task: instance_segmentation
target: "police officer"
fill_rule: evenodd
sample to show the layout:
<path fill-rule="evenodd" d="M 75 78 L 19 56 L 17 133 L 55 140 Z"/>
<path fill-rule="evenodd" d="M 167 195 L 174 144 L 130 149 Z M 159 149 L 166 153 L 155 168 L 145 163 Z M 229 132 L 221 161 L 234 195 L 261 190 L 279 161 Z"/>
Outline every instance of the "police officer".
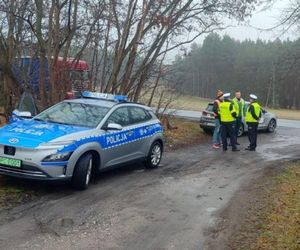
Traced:
<path fill-rule="evenodd" d="M 243 98 L 241 96 L 241 92 L 240 90 L 236 90 L 235 93 L 235 98 L 232 99 L 236 112 L 237 112 L 237 116 L 235 124 L 235 133 L 236 145 L 240 145 L 237 140 L 239 131 L 241 126 L 242 126 L 242 122 L 243 118 L 245 115 L 245 102 Z"/>
<path fill-rule="evenodd" d="M 248 136 L 250 144 L 245 150 L 254 151 L 256 150 L 257 142 L 257 132 L 258 128 L 259 120 L 261 117 L 262 112 L 261 111 L 261 107 L 257 102 L 257 96 L 253 94 L 251 94 L 250 97 L 250 103 L 247 110 L 246 115 L 246 122 L 248 126 Z"/>
<path fill-rule="evenodd" d="M 233 104 L 230 99 L 230 93 L 226 93 L 225 95 L 224 93 L 224 101 L 219 104 L 219 112 L 221 124 L 221 132 L 223 147 L 223 151 L 227 151 L 227 136 L 229 133 L 230 140 L 232 147 L 232 151 L 234 152 L 239 151 L 236 146 L 235 139 L 235 121 L 237 114 Z"/>

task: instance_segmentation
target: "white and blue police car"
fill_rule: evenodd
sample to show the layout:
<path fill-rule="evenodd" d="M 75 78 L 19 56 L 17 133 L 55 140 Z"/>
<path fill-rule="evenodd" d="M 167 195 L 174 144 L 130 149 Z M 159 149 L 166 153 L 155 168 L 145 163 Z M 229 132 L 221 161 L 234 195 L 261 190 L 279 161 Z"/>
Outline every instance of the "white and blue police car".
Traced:
<path fill-rule="evenodd" d="M 149 107 L 135 103 L 127 102 L 126 96 L 99 93 L 85 91 L 80 99 L 66 100 L 51 107 L 31 119 L 20 119 L 11 123 L 0 129 L 0 174 L 23 178 L 43 180 L 70 180 L 75 189 L 86 189 L 90 181 L 91 175 L 106 168 L 138 160 L 144 160 L 146 167 L 151 168 L 157 167 L 161 161 L 163 149 L 163 129 L 160 122 Z"/>

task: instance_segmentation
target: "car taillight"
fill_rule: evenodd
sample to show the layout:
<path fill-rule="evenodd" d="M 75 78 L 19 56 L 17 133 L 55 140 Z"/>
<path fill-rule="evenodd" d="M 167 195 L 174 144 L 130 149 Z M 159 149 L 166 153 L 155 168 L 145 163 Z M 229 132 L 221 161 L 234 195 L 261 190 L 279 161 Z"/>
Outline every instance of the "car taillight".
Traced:
<path fill-rule="evenodd" d="M 66 92 L 65 97 L 65 99 L 68 99 L 66 100 L 70 99 L 74 99 L 74 93 L 72 92 Z"/>

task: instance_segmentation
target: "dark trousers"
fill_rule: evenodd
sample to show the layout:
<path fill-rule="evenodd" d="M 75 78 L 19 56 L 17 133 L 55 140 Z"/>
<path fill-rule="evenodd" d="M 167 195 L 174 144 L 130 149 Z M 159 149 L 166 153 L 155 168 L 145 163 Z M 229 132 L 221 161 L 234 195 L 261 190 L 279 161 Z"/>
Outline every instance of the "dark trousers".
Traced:
<path fill-rule="evenodd" d="M 232 149 L 236 149 L 235 134 L 235 122 L 223 122 L 221 126 L 221 133 L 223 148 L 223 150 L 227 150 L 227 136 L 228 134 L 230 138 L 230 142 L 232 146 Z"/>
<path fill-rule="evenodd" d="M 237 119 L 236 117 L 235 126 L 235 137 L 237 143 L 238 134 L 239 130 L 242 125 L 242 117 L 238 117 Z"/>
<path fill-rule="evenodd" d="M 249 148 L 252 149 L 256 149 L 257 145 L 257 135 L 258 127 L 258 123 L 248 123 L 248 138 L 250 143 Z"/>

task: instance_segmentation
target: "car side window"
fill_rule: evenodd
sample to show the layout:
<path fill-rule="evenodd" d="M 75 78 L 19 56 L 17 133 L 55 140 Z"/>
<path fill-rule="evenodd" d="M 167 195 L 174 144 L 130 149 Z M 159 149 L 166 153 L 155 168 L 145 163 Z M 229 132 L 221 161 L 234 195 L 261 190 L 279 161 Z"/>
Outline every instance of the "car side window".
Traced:
<path fill-rule="evenodd" d="M 128 112 L 128 108 L 126 107 L 123 107 L 119 108 L 112 113 L 108 119 L 107 118 L 106 125 L 108 125 L 110 123 L 115 123 L 120 125 L 124 127 L 130 124 L 129 114 Z"/>
<path fill-rule="evenodd" d="M 134 124 L 148 121 L 149 120 L 152 118 L 151 116 L 147 111 L 142 108 L 138 107 L 132 107 L 128 108 L 130 109 L 131 120 L 131 124 Z"/>

